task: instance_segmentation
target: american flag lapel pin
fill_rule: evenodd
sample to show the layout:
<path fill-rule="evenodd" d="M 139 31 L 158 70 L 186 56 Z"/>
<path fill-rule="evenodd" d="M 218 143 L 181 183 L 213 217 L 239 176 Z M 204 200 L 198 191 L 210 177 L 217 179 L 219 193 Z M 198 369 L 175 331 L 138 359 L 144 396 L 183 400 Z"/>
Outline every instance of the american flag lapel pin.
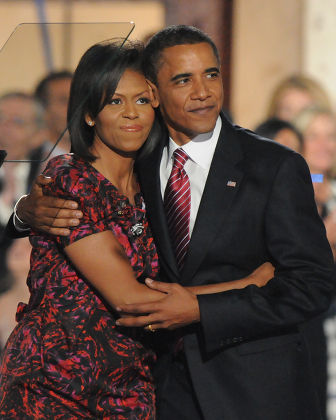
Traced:
<path fill-rule="evenodd" d="M 234 187 L 232 188 L 236 187 L 236 181 L 229 180 L 227 183 L 228 188 L 229 187 Z"/>

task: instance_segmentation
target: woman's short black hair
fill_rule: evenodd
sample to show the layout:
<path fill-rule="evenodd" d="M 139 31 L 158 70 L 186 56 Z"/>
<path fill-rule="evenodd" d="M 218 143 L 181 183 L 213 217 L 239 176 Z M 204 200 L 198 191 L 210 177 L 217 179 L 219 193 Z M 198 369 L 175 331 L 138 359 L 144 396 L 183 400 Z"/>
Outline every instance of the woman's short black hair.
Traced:
<path fill-rule="evenodd" d="M 94 138 L 95 128 L 86 124 L 85 117 L 87 114 L 94 120 L 100 112 L 109 101 L 113 95 L 122 76 L 126 69 L 130 69 L 142 73 L 141 65 L 143 50 L 143 44 L 139 42 L 130 42 L 124 43 L 120 40 L 115 40 L 99 43 L 94 45 L 87 50 L 82 57 L 76 69 L 72 80 L 67 117 L 71 143 L 71 151 L 87 161 L 91 162 L 97 159 L 90 151 Z M 153 143 L 156 139 L 160 130 L 159 123 L 156 121 L 145 144 L 141 150 L 141 154 L 148 152 L 154 147 Z"/>
<path fill-rule="evenodd" d="M 160 68 L 163 49 L 179 45 L 190 44 L 207 43 L 210 45 L 219 64 L 220 64 L 220 60 L 218 51 L 216 45 L 208 35 L 195 27 L 186 25 L 171 25 L 156 33 L 148 42 L 144 50 L 143 71 L 146 77 L 155 84 L 157 84 L 157 75 Z"/>

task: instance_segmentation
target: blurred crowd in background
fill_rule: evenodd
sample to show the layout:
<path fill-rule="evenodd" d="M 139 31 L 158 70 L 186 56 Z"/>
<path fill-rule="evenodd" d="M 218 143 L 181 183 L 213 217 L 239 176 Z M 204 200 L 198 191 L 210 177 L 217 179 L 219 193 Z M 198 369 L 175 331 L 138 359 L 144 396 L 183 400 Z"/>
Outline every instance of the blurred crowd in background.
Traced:
<path fill-rule="evenodd" d="M 68 152 L 70 144 L 65 130 L 68 99 L 72 74 L 66 70 L 47 74 L 31 92 L 12 91 L 0 97 L 0 149 L 5 149 L 12 159 L 33 161 L 29 163 L 5 163 L 0 170 L 0 232 L 1 236 L 17 200 L 29 191 L 36 176 L 41 173 L 45 165 L 45 159 L 57 140 L 62 138 L 52 152 L 51 156 Z M 258 134 L 284 145 L 303 155 L 306 160 L 312 174 L 323 175 L 323 182 L 313 182 L 317 208 L 326 228 L 327 236 L 336 260 L 336 118 L 329 97 L 327 87 L 322 87 L 314 80 L 304 75 L 292 75 L 280 81 L 269 100 L 268 112 L 255 129 Z M 2 238 L 0 244 L 0 350 L 15 325 L 15 313 L 18 302 L 28 300 L 29 294 L 26 282 L 29 266 L 30 243 L 27 238 L 12 241 L 7 238 Z M 336 419 L 336 304 L 333 304 L 323 320 L 327 353 L 326 372 L 326 385 L 328 412 L 328 420 Z"/>
<path fill-rule="evenodd" d="M 5 237 L 3 233 L 16 201 L 23 195 L 29 192 L 33 181 L 43 170 L 49 157 L 69 152 L 70 144 L 66 127 L 67 105 L 69 96 L 72 73 L 65 71 L 51 72 L 40 81 L 32 93 L 16 91 L 9 92 L 0 97 L 0 149 L 6 150 L 11 160 L 27 160 L 31 162 L 15 162 L 5 163 L 0 169 L 0 314 L 0 352 L 15 324 L 15 316 L 17 304 L 21 301 L 27 302 L 29 295 L 26 280 L 29 268 L 30 243 L 28 238 L 13 240 Z M 53 148 L 59 138 L 57 146 Z"/>

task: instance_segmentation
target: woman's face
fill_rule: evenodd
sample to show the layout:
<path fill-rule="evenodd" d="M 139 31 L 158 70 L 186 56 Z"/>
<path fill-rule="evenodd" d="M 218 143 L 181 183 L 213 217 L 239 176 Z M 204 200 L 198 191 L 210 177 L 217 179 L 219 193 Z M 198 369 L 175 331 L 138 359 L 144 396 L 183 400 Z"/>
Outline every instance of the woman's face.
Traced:
<path fill-rule="evenodd" d="M 302 89 L 294 88 L 285 89 L 279 99 L 276 111 L 276 117 L 283 120 L 287 121 L 291 121 L 298 115 L 300 111 L 307 107 L 311 106 L 313 103 L 313 99 L 310 94 L 306 91 Z"/>
<path fill-rule="evenodd" d="M 324 173 L 330 170 L 334 165 L 336 157 L 336 121 L 331 115 L 325 114 L 319 114 L 314 117 L 303 134 L 304 136 L 304 143 L 303 154 L 312 172 Z"/>
<path fill-rule="evenodd" d="M 153 108 L 153 96 L 149 86 L 146 81 L 144 76 L 140 73 L 130 69 L 126 69 L 120 80 L 113 96 L 94 120 L 95 126 L 95 130 L 94 149 L 103 148 L 106 146 L 119 154 L 126 155 L 133 155 L 139 150 L 146 140 L 153 124 L 155 115 Z M 87 115 L 86 122 L 91 119 Z"/>

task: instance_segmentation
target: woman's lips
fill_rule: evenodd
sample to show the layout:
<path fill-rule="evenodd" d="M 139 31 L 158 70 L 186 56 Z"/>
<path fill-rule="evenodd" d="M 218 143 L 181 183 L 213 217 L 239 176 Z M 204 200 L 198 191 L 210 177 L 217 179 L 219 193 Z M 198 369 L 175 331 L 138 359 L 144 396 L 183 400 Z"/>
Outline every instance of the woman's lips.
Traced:
<path fill-rule="evenodd" d="M 124 131 L 130 132 L 134 132 L 141 131 L 143 128 L 143 126 L 139 125 L 129 125 L 125 126 L 121 126 L 120 129 Z"/>

